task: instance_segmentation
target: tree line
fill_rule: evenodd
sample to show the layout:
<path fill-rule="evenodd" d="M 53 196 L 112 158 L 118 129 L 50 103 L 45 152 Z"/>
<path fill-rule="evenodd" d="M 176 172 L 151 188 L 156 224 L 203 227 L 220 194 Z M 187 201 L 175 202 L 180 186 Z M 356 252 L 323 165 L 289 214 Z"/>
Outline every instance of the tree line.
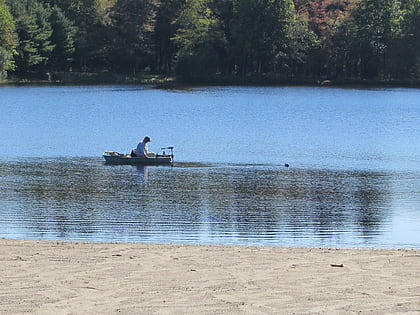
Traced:
<path fill-rule="evenodd" d="M 0 0 L 0 78 L 14 76 L 23 78 L 70 73 L 109 73 L 133 77 L 146 73 L 176 76 L 188 80 L 265 80 L 269 81 L 314 78 L 322 78 L 347 80 L 416 81 L 420 80 L 420 0 L 62 0 Z"/>

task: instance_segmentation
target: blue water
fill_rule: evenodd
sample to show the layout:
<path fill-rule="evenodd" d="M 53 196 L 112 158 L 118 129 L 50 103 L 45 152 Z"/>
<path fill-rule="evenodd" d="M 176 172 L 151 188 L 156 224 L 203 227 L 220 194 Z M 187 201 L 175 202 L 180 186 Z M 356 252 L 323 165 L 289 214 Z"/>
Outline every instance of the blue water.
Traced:
<path fill-rule="evenodd" d="M 0 237 L 42 239 L 176 243 L 356 247 L 420 247 L 419 219 L 420 215 L 420 89 L 347 89 L 304 87 L 218 87 L 164 90 L 138 86 L 58 87 L 0 87 L 0 94 L 0 150 Z M 104 165 L 100 156 L 104 150 L 128 152 L 146 135 L 151 136 L 150 150 L 157 151 L 163 146 L 173 145 L 175 149 L 175 167 L 141 167 Z"/>

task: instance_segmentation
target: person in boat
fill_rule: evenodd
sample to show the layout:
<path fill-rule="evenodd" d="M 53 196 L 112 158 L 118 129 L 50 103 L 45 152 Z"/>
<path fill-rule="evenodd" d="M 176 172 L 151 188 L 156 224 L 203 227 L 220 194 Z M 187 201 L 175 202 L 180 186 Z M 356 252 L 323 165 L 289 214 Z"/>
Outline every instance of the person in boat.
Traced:
<path fill-rule="evenodd" d="M 132 150 L 131 155 L 131 156 L 136 157 L 152 158 L 156 157 L 156 153 L 152 152 L 149 152 L 148 147 L 148 142 L 151 142 L 150 137 L 146 136 L 147 137 L 144 137 L 143 141 L 139 142 L 136 149 Z"/>

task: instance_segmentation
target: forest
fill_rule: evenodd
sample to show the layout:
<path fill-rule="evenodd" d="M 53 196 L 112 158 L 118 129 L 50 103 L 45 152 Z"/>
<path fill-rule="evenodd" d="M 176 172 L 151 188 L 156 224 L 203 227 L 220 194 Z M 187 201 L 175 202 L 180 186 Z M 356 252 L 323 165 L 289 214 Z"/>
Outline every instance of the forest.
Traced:
<path fill-rule="evenodd" d="M 147 77 L 175 78 L 179 81 L 217 83 L 267 83 L 302 82 L 400 82 L 417 85 L 420 80 L 420 0 L 0 0 L 0 81 L 27 80 L 65 81 L 138 82 Z"/>

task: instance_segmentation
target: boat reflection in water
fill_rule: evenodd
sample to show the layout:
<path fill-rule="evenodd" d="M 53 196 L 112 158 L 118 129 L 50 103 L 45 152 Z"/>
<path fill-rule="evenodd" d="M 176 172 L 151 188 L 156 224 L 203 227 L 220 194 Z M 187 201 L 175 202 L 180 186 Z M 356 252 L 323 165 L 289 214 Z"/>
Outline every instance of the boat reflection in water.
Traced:
<path fill-rule="evenodd" d="M 149 167 L 151 166 L 145 165 L 133 165 L 132 167 L 137 177 L 139 183 L 142 184 L 146 185 L 148 181 L 148 177 Z"/>

